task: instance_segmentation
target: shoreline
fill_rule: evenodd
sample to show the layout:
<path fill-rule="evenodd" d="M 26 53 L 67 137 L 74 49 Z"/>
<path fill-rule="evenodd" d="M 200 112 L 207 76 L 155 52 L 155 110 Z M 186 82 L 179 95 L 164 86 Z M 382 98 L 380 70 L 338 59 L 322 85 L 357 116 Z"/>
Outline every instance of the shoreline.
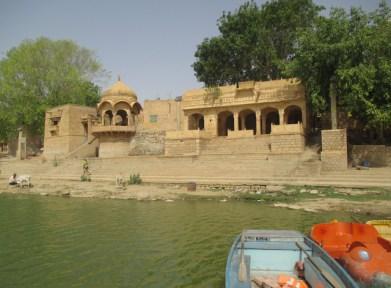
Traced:
<path fill-rule="evenodd" d="M 143 183 L 139 185 L 128 185 L 117 187 L 113 181 L 85 182 L 70 180 L 48 180 L 38 179 L 34 180 L 33 187 L 25 188 L 10 186 L 5 179 L 0 179 L 0 194 L 21 194 L 62 197 L 92 198 L 126 200 L 151 201 L 161 201 L 172 202 L 182 200 L 192 200 L 196 199 L 213 200 L 222 202 L 233 201 L 244 201 L 260 203 L 270 206 L 316 213 L 331 211 L 349 211 L 356 214 L 375 215 L 383 215 L 390 218 L 391 212 L 391 190 L 376 188 L 347 188 L 307 186 L 286 186 L 268 185 L 263 187 L 255 186 L 213 186 L 197 185 L 196 191 L 188 191 L 187 186 L 183 184 L 169 184 Z"/>

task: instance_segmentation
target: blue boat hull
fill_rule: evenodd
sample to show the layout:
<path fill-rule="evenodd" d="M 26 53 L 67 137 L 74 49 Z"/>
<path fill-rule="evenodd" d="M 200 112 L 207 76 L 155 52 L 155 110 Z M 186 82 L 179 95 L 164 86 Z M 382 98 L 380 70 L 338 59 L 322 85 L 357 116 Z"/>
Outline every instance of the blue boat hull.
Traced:
<path fill-rule="evenodd" d="M 261 287 L 256 285 L 264 278 L 277 279 L 280 275 L 285 275 L 292 276 L 298 279 L 297 263 L 302 263 L 304 270 L 302 276 L 309 287 L 324 287 L 331 288 L 335 287 L 342 288 L 357 288 L 359 287 L 346 271 L 319 246 L 309 238 L 298 232 L 285 230 L 247 230 L 237 236 L 232 246 L 227 259 L 226 272 L 226 288 L 246 288 Z"/>

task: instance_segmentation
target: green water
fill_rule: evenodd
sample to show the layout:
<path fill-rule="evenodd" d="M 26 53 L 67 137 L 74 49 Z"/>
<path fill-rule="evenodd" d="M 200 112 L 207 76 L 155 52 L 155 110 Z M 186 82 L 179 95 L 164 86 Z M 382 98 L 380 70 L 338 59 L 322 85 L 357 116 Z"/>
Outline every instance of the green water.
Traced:
<path fill-rule="evenodd" d="M 267 207 L 262 204 L 238 201 L 225 203 L 207 200 L 166 202 L 143 202 L 118 200 L 85 199 L 26 196 L 16 196 L 0 194 L 0 287 L 189 287 L 224 287 L 224 274 L 226 257 L 234 237 L 244 228 L 294 229 L 307 232 L 313 223 L 330 220 L 334 218 L 350 220 L 350 215 L 343 213 L 314 214 L 298 211 Z"/>

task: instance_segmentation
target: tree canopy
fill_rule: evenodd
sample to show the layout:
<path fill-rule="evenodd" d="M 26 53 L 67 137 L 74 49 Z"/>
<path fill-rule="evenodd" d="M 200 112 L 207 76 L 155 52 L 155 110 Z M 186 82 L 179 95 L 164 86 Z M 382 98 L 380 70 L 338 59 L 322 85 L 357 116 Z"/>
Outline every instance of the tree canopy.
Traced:
<path fill-rule="evenodd" d="M 29 133 L 42 135 L 44 124 L 45 110 L 50 107 L 69 103 L 93 106 L 99 101 L 99 88 L 92 81 L 98 77 L 102 76 L 104 72 L 101 65 L 92 51 L 82 47 L 69 40 L 51 40 L 47 38 L 39 38 L 35 40 L 24 40 L 20 45 L 8 51 L 6 55 L 0 62 L 0 138 L 5 139 L 13 135 L 19 127 L 24 127 Z"/>
<path fill-rule="evenodd" d="M 275 79 L 281 77 L 282 70 L 286 61 L 290 59 L 294 50 L 299 31 L 304 28 L 311 26 L 322 7 L 316 5 L 310 0 L 273 0 L 259 7 L 254 1 L 244 3 L 234 12 L 224 12 L 222 16 L 218 21 L 219 36 L 207 38 L 197 47 L 195 54 L 196 60 L 193 66 L 197 79 L 207 86 L 211 86 L 238 83 L 238 81 Z"/>
<path fill-rule="evenodd" d="M 305 86 L 310 104 L 315 111 L 321 112 L 329 108 L 330 85 L 334 85 L 338 99 L 339 107 L 355 118 L 367 125 L 381 130 L 383 126 L 391 124 L 391 14 L 390 9 L 385 2 L 381 2 L 378 9 L 368 14 L 357 8 L 351 8 L 349 13 L 341 9 L 332 9 L 328 17 L 318 17 L 311 28 L 302 31 L 293 59 L 287 67 L 286 75 L 299 77 Z"/>

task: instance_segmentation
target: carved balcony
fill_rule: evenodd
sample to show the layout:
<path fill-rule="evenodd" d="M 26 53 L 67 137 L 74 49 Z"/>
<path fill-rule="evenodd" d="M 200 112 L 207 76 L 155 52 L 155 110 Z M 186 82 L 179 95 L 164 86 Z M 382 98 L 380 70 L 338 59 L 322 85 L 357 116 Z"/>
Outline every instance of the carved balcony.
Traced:
<path fill-rule="evenodd" d="M 107 125 L 103 125 L 96 124 L 92 126 L 91 131 L 92 129 L 92 134 L 130 134 L 135 133 L 136 129 L 137 128 L 133 125 L 127 126 Z"/>

